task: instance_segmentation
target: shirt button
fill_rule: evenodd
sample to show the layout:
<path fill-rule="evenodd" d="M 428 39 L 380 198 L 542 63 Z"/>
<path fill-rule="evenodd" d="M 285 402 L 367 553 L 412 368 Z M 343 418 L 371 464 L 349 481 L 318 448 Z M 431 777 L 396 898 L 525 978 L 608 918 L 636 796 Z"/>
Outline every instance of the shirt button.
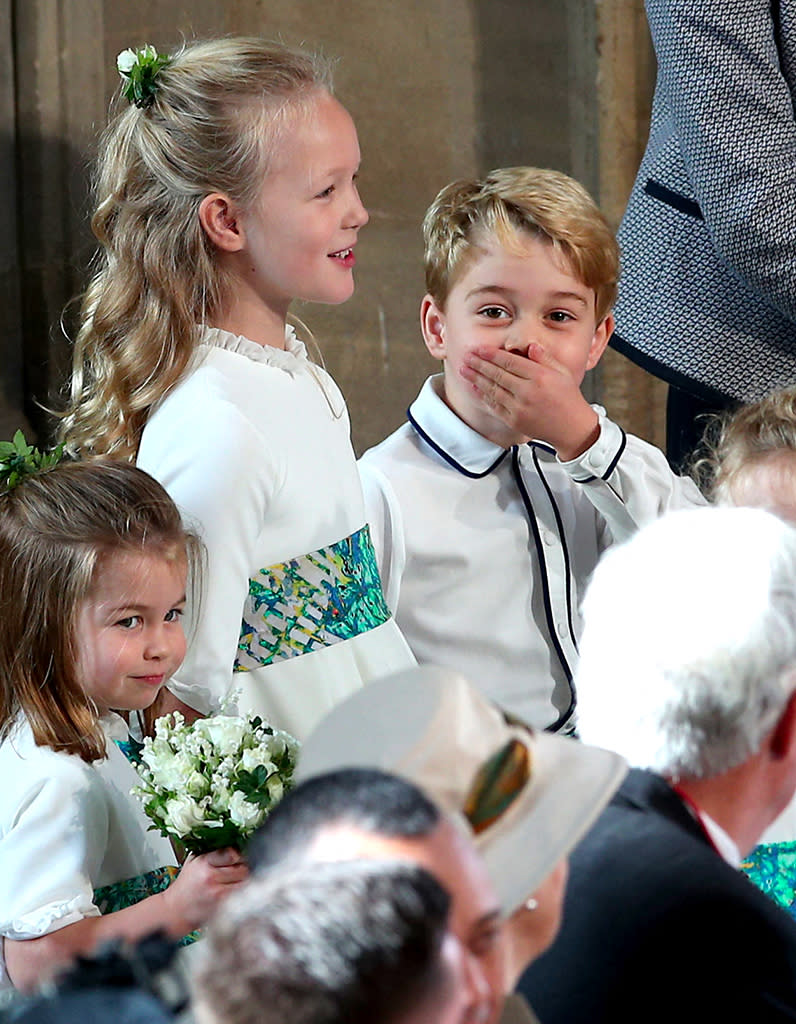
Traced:
<path fill-rule="evenodd" d="M 587 456 L 586 462 L 590 467 L 595 469 L 599 467 L 601 462 L 600 456 L 597 452 L 593 452 Z"/>
<path fill-rule="evenodd" d="M 568 628 L 566 624 L 559 623 L 557 627 L 557 631 L 560 638 L 566 638 L 568 635 Z"/>
<path fill-rule="evenodd" d="M 542 536 L 545 544 L 552 547 L 556 542 L 556 538 L 551 532 L 547 531 L 543 531 Z"/>

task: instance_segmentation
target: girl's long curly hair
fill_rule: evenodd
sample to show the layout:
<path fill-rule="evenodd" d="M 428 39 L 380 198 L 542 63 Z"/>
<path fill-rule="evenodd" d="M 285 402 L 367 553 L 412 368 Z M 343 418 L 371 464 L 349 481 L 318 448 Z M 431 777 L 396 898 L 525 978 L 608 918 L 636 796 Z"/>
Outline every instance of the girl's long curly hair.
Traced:
<path fill-rule="evenodd" d="M 75 342 L 70 396 L 58 432 L 70 452 L 134 459 L 150 409 L 178 382 L 186 370 L 196 347 L 196 324 L 211 321 L 221 309 L 229 287 L 199 220 L 199 205 L 206 195 L 219 190 L 246 210 L 254 203 L 288 117 L 322 90 L 331 91 L 330 64 L 316 56 L 256 38 L 231 38 L 185 45 L 158 74 L 156 96 L 149 107 L 136 108 L 120 97 L 115 101 L 120 108 L 101 137 L 95 185 L 96 208 L 91 225 L 99 244 L 95 273 L 83 297 L 80 329 Z"/>

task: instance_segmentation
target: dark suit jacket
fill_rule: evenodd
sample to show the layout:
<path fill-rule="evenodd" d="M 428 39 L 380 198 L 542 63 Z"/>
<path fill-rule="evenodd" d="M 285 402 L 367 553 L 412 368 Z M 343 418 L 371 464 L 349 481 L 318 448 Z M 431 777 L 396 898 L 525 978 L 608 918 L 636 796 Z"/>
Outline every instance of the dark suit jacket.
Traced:
<path fill-rule="evenodd" d="M 648 144 L 619 234 L 623 260 L 613 345 L 655 374 L 710 401 L 715 391 L 742 400 L 756 399 L 772 388 L 796 381 L 796 15 L 796 0 L 645 0 L 659 65 Z"/>
<path fill-rule="evenodd" d="M 688 809 L 665 781 L 652 773 L 634 770 L 572 856 L 561 933 L 549 951 L 526 970 L 519 987 L 544 1024 L 572 1024 L 604 1021 L 608 1024 L 739 1022 L 796 1021 L 796 921 L 717 855 Z"/>

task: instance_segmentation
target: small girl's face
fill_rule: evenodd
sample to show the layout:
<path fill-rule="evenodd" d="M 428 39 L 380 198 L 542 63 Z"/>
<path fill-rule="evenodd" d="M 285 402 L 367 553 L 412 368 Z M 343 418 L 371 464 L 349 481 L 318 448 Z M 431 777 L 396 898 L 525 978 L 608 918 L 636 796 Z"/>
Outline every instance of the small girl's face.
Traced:
<path fill-rule="evenodd" d="M 292 112 L 277 145 L 273 161 L 254 206 L 242 218 L 245 236 L 246 282 L 270 308 L 283 313 L 294 298 L 333 304 L 345 301 L 353 292 L 354 249 L 359 230 L 369 219 L 358 193 L 356 182 L 361 157 L 356 130 L 350 115 L 334 97 L 322 91 L 309 107 Z"/>
<path fill-rule="evenodd" d="M 93 699 L 101 713 L 111 710 L 141 710 L 151 704 L 164 684 L 178 668 L 185 656 L 186 644 L 181 618 L 185 602 L 187 566 L 183 554 L 118 552 L 105 555 L 98 566 L 92 591 L 79 608 L 77 622 L 78 674 L 85 693 Z"/>

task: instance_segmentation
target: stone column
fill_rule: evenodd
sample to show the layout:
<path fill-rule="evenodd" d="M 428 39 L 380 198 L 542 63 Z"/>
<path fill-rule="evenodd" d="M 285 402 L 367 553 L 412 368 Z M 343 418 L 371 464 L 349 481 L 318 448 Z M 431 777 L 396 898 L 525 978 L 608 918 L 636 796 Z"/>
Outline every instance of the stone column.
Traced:
<path fill-rule="evenodd" d="M 104 121 L 103 3 L 99 0 L 29 0 L 15 5 L 13 45 L 16 59 L 17 166 L 19 170 L 18 251 L 21 292 L 21 333 L 27 413 L 42 435 L 48 422 L 39 405 L 52 402 L 67 373 L 68 352 L 61 333 L 61 322 L 68 332 L 74 323 L 66 307 L 81 288 L 92 245 L 88 228 L 87 163 L 93 151 L 95 132 Z"/>
<path fill-rule="evenodd" d="M 618 227 L 646 144 L 655 71 L 655 61 L 642 0 L 596 0 L 598 51 L 598 115 L 600 146 L 599 191 L 602 208 L 614 227 Z M 664 448 L 665 442 L 665 385 L 609 348 L 601 363 L 602 400 L 611 415 L 629 431 Z"/>

